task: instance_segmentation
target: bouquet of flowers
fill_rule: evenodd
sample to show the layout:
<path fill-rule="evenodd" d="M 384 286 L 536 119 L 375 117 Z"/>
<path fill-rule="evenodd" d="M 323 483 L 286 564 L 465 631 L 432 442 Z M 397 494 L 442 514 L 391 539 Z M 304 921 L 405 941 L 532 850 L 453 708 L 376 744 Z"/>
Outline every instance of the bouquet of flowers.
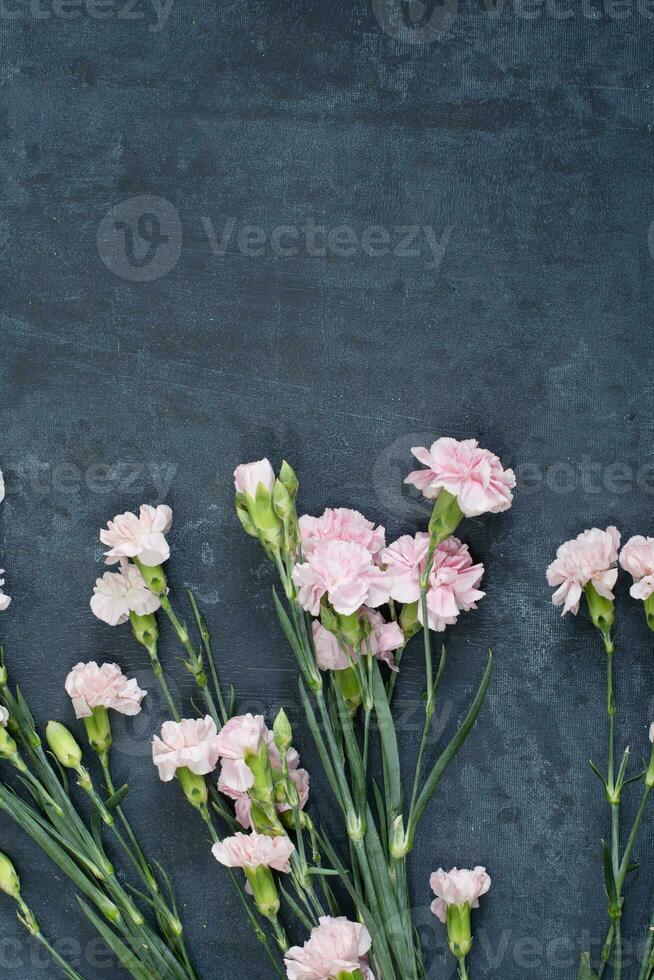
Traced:
<path fill-rule="evenodd" d="M 345 849 L 332 840 L 325 811 L 312 806 L 309 774 L 301 766 L 288 717 L 282 708 L 270 724 L 263 716 L 238 713 L 238 692 L 223 688 L 212 653 L 211 634 L 192 592 L 188 595 L 194 628 L 189 630 L 170 596 L 164 565 L 170 558 L 171 509 L 163 504 L 116 516 L 100 533 L 109 570 L 97 579 L 90 607 L 109 626 L 129 624 L 135 639 L 145 649 L 171 715 L 152 742 L 152 755 L 161 781 L 176 782 L 209 836 L 214 858 L 229 874 L 253 931 L 266 953 L 272 975 L 300 980 L 421 980 L 427 975 L 407 889 L 407 863 L 421 822 L 437 787 L 476 723 L 493 670 L 490 652 L 476 694 L 452 738 L 432 757 L 430 737 L 446 666 L 445 646 L 434 663 L 431 634 L 442 633 L 485 596 L 480 587 L 484 569 L 455 534 L 464 518 L 505 511 L 511 506 L 515 476 L 474 440 L 442 439 L 412 452 L 424 467 L 406 478 L 434 504 L 428 528 L 387 545 L 384 528 L 348 508 L 329 509 L 317 517 L 297 515 L 298 479 L 286 461 L 276 474 L 268 459 L 241 465 L 235 470 L 236 512 L 245 532 L 260 543 L 279 582 L 271 590 L 275 615 L 297 661 L 300 699 L 344 831 Z M 0 809 L 22 827 L 71 881 L 83 911 L 132 978 L 196 978 L 168 873 L 144 853 L 127 815 L 128 786 L 115 788 L 111 772 L 111 711 L 135 716 L 146 693 L 114 663 L 75 664 L 64 682 L 76 717 L 83 722 L 90 755 L 86 761 L 78 739 L 60 722 L 50 721 L 45 730 L 46 752 L 24 695 L 10 686 L 3 658 L 0 673 L 0 757 L 17 775 L 13 785 L 0 781 Z M 472 947 L 471 911 L 491 886 L 486 869 L 477 865 L 473 870 L 440 868 L 431 875 L 434 914 L 444 924 L 461 979 L 469 977 L 467 959 Z M 425 675 L 424 724 L 408 787 L 403 786 L 393 704 L 400 666 L 413 637 L 421 641 Z M 168 686 L 157 650 L 161 617 L 169 622 L 203 703 L 185 716 Z M 14 899 L 23 926 L 50 951 L 67 977 L 80 977 L 41 933 L 34 911 L 25 903 L 11 859 L 0 855 L 0 889 Z M 91 801 L 92 818 L 78 805 L 78 791 Z M 9 604 L 0 583 L 0 610 Z"/>
<path fill-rule="evenodd" d="M 592 969 L 590 951 L 582 954 L 578 980 L 596 980 L 603 977 L 611 961 L 615 980 L 622 977 L 623 953 L 621 922 L 625 887 L 629 873 L 638 866 L 632 862 L 634 848 L 654 783 L 654 744 L 638 772 L 629 775 L 630 749 L 626 747 L 617 765 L 615 748 L 617 708 L 613 677 L 613 668 L 616 649 L 613 633 L 615 618 L 615 598 L 613 590 L 618 579 L 618 562 L 634 579 L 629 593 L 636 599 L 642 601 L 647 625 L 654 630 L 654 539 L 635 535 L 620 549 L 621 534 L 615 526 L 604 529 L 593 528 L 562 544 L 547 571 L 548 584 L 558 587 L 553 596 L 553 605 L 562 607 L 562 614 L 577 614 L 583 600 L 592 623 L 599 633 L 606 660 L 607 763 L 604 771 L 591 761 L 591 768 L 601 782 L 610 813 L 608 838 L 601 841 L 601 857 L 609 923 L 597 970 Z M 626 841 L 622 838 L 621 809 L 623 790 L 634 782 L 642 786 L 640 802 Z M 654 917 L 653 913 L 644 946 L 637 980 L 651 980 L 654 976 Z M 649 742 L 654 743 L 654 723 L 649 728 Z"/>

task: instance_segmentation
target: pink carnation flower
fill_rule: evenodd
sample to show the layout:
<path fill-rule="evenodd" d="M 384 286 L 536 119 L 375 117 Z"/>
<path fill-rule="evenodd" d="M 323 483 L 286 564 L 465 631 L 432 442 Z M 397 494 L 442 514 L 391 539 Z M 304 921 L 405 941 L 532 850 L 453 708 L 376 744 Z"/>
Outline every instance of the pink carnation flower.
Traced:
<path fill-rule="evenodd" d="M 322 540 L 355 542 L 365 548 L 376 562 L 385 544 L 385 527 L 375 525 L 363 516 L 359 511 L 347 508 L 327 508 L 319 518 L 304 515 L 299 519 L 302 541 L 302 547 L 305 558 L 310 556 L 318 542 Z"/>
<path fill-rule="evenodd" d="M 420 577 L 424 567 L 429 545 L 429 534 L 425 532 L 418 532 L 415 536 L 404 535 L 388 547 L 384 549 L 381 555 L 382 564 L 388 568 L 392 576 L 392 583 L 391 596 L 398 601 L 404 603 L 416 602 L 420 597 Z"/>
<path fill-rule="evenodd" d="M 382 615 L 376 610 L 363 607 L 361 614 L 370 623 L 371 631 L 368 640 L 371 654 L 384 662 L 393 670 L 398 670 L 391 652 L 404 646 L 404 635 L 397 623 L 385 621 Z M 322 670 L 344 670 L 358 660 L 358 655 L 354 648 L 348 646 L 344 652 L 336 636 L 325 628 L 319 621 L 313 621 L 312 627 L 317 666 Z"/>
<path fill-rule="evenodd" d="M 5 728 L 9 719 L 9 712 L 4 706 L 0 705 L 0 727 Z"/>
<path fill-rule="evenodd" d="M 5 582 L 4 578 L 1 576 L 4 576 L 4 569 L 0 569 L 0 611 L 5 611 L 11 602 L 11 598 L 4 593 L 3 589 Z"/>
<path fill-rule="evenodd" d="M 592 583 L 599 595 L 612 600 L 614 596 L 612 590 L 615 585 L 618 573 L 617 568 L 618 551 L 620 543 L 620 533 L 615 527 L 611 526 L 604 530 L 593 528 L 578 535 L 576 539 L 565 542 L 557 549 L 556 558 L 547 569 L 547 581 L 550 586 L 559 586 L 553 595 L 552 601 L 555 606 L 563 605 L 562 616 L 569 612 L 577 614 L 583 590 L 588 583 Z"/>
<path fill-rule="evenodd" d="M 77 719 L 91 716 L 95 707 L 110 708 L 124 715 L 132 716 L 141 712 L 141 701 L 147 692 L 140 689 L 135 679 L 128 679 L 122 672 L 117 664 L 105 663 L 100 666 L 94 661 L 86 663 L 78 663 L 69 673 L 65 682 L 65 688 L 72 701 Z"/>
<path fill-rule="evenodd" d="M 106 564 L 115 564 L 122 558 L 138 558 L 146 566 L 151 567 L 161 564 L 169 558 L 170 550 L 165 537 L 172 524 L 172 511 L 169 506 L 161 504 L 155 507 L 148 505 L 141 505 L 138 518 L 134 513 L 126 512 L 115 517 L 113 521 L 109 521 L 106 529 L 100 530 L 100 541 L 111 549 L 105 553 Z"/>
<path fill-rule="evenodd" d="M 262 483 L 265 489 L 272 492 L 275 481 L 275 474 L 269 459 L 265 458 L 255 462 L 239 465 L 234 472 L 234 484 L 237 492 L 249 495 L 254 498 L 258 484 Z"/>
<path fill-rule="evenodd" d="M 478 866 L 471 870 L 453 868 L 448 873 L 441 869 L 431 875 L 430 886 L 437 898 L 431 905 L 431 910 L 441 922 L 445 923 L 447 919 L 447 907 L 451 905 L 462 906 L 467 903 L 470 908 L 478 908 L 480 897 L 489 891 L 491 884 L 491 880 L 484 867 Z"/>
<path fill-rule="evenodd" d="M 429 628 L 435 631 L 444 631 L 446 627 L 455 623 L 460 612 L 476 608 L 476 603 L 486 595 L 477 589 L 485 570 L 482 563 L 473 564 L 467 544 L 462 544 L 456 537 L 450 537 L 437 546 L 429 577 L 428 590 L 426 598 Z M 418 620 L 423 623 L 422 604 L 418 605 Z"/>
<path fill-rule="evenodd" d="M 97 579 L 94 588 L 94 593 L 90 602 L 92 611 L 97 618 L 112 626 L 120 625 L 127 621 L 131 611 L 143 616 L 154 612 L 160 608 L 160 599 L 148 589 L 139 569 L 122 558 L 120 572 L 107 572 Z"/>
<path fill-rule="evenodd" d="M 162 725 L 161 737 L 154 736 L 152 746 L 153 760 L 158 769 L 160 779 L 165 782 L 172 780 L 178 768 L 187 768 L 197 775 L 204 775 L 214 771 L 219 757 L 218 735 L 215 723 L 208 715 L 203 719 L 184 719 L 180 722 L 168 721 Z"/>
<path fill-rule="evenodd" d="M 245 834 L 239 832 L 235 835 L 213 845 L 211 854 L 224 866 L 232 868 L 256 868 L 262 866 L 266 866 L 282 873 L 290 873 L 290 858 L 295 850 L 294 846 L 287 836 L 271 837 L 257 833 Z"/>
<path fill-rule="evenodd" d="M 257 754 L 268 732 L 263 716 L 248 714 L 230 719 L 221 730 L 217 737 L 216 743 L 219 757 L 221 758 L 221 790 L 225 792 L 227 786 L 235 793 L 244 793 L 254 784 L 254 777 L 245 760 L 248 753 Z"/>
<path fill-rule="evenodd" d="M 320 917 L 318 926 L 312 930 L 309 940 L 301 947 L 291 947 L 285 955 L 285 964 L 289 980 L 329 980 L 342 974 L 347 974 L 359 970 L 365 980 L 374 980 L 366 955 L 371 948 L 371 937 L 366 927 L 359 923 L 350 922 L 344 917 Z"/>
<path fill-rule="evenodd" d="M 649 731 L 649 738 L 650 742 L 654 744 L 654 724 L 653 722 L 650 726 Z"/>
<path fill-rule="evenodd" d="M 254 716 L 249 714 L 230 719 L 220 732 L 218 737 L 221 761 L 221 772 L 218 784 L 218 790 L 235 801 L 236 820 L 246 829 L 251 828 L 251 802 L 247 792 L 253 784 L 253 775 L 244 760 L 247 751 L 256 752 L 260 749 L 262 742 L 266 742 L 271 766 L 274 770 L 281 771 L 281 760 L 279 752 L 274 742 L 274 735 L 265 724 L 263 716 Z M 296 750 L 292 747 L 287 754 L 286 760 L 291 780 L 295 783 L 299 797 L 301 810 L 305 807 L 309 797 L 310 777 L 306 770 L 299 768 L 300 759 Z M 287 803 L 277 803 L 277 811 L 281 813 L 289 809 Z"/>
<path fill-rule="evenodd" d="M 430 449 L 423 447 L 412 447 L 412 453 L 428 469 L 414 471 L 405 479 L 405 483 L 414 485 L 429 499 L 435 499 L 442 488 L 455 496 L 462 511 L 468 517 L 478 516 L 486 512 L 495 513 L 508 509 L 512 502 L 512 492 L 516 482 L 512 469 L 504 470 L 498 457 L 489 451 L 479 448 L 477 440 L 472 439 L 461 441 L 451 438 L 440 438 L 431 445 Z"/>
<path fill-rule="evenodd" d="M 631 597 L 644 600 L 654 593 L 654 538 L 639 536 L 633 536 L 626 543 L 621 550 L 619 558 L 620 565 L 633 577 L 634 582 L 630 590 Z"/>
<path fill-rule="evenodd" d="M 319 615 L 321 598 L 326 595 L 336 612 L 346 615 L 356 612 L 363 605 L 375 607 L 387 602 L 390 596 L 391 582 L 390 576 L 375 566 L 370 552 L 363 546 L 353 542 L 324 540 L 315 544 L 307 561 L 294 567 L 292 576 L 299 589 L 299 601 L 303 608 L 315 616 Z"/>

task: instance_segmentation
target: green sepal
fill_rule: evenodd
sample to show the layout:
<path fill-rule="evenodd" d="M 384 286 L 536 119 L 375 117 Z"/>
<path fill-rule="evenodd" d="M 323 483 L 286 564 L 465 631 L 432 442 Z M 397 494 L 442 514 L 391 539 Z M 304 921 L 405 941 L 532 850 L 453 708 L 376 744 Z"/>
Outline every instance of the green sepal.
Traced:
<path fill-rule="evenodd" d="M 93 750 L 99 754 L 103 754 L 107 753 L 112 743 L 111 728 L 107 708 L 103 706 L 96 706 L 93 710 L 91 715 L 83 719 L 86 730 L 89 743 Z"/>
<path fill-rule="evenodd" d="M 456 497 L 448 491 L 441 489 L 436 499 L 429 522 L 430 543 L 436 546 L 454 533 L 464 516 Z"/>
<path fill-rule="evenodd" d="M 181 785 L 187 800 L 195 809 L 200 809 L 206 805 L 208 800 L 208 791 L 205 779 L 204 777 L 196 774 L 186 767 L 177 768 L 176 774 L 177 778 Z"/>

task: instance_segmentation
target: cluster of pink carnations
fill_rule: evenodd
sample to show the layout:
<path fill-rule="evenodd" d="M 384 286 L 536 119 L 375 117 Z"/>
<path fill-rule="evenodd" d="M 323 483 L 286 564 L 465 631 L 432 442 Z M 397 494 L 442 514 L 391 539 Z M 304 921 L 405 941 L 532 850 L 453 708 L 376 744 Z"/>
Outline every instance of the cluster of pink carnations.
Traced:
<path fill-rule="evenodd" d="M 90 604 L 94 615 L 112 627 L 129 622 L 135 637 L 147 652 L 172 714 L 152 740 L 152 757 L 162 782 L 176 780 L 211 832 L 213 857 L 228 870 L 241 869 L 255 909 L 271 928 L 290 980 L 414 980 L 424 971 L 411 924 L 404 865 L 417 825 L 442 774 L 438 764 L 421 785 L 421 769 L 443 663 L 433 684 L 428 631 L 441 633 L 485 596 L 479 587 L 485 570 L 454 532 L 463 518 L 504 511 L 511 506 L 515 475 L 475 441 L 444 438 L 412 452 L 424 466 L 406 479 L 434 503 L 429 528 L 387 544 L 385 528 L 347 507 L 328 508 L 320 516 L 296 515 L 297 478 L 285 462 L 278 477 L 268 459 L 238 466 L 234 474 L 237 514 L 246 532 L 258 539 L 279 573 L 289 607 L 287 615 L 276 598 L 279 617 L 329 731 L 325 748 L 305 694 L 305 707 L 330 782 L 345 815 L 362 891 L 354 891 L 334 849 L 309 814 L 310 775 L 301 765 L 283 709 L 269 728 L 263 715 L 237 714 L 226 705 L 211 655 L 209 631 L 191 595 L 200 641 L 196 642 L 172 606 L 164 566 L 170 556 L 171 508 L 163 504 L 117 515 L 100 533 L 109 570 L 96 580 Z M 381 735 L 386 800 L 381 803 L 389 867 L 369 869 L 367 826 L 375 822 L 368 804 L 370 718 L 373 712 L 388 722 L 394 686 L 408 641 L 419 631 L 424 632 L 427 679 L 426 721 L 410 808 L 403 815 L 400 795 L 393 788 L 397 748 L 395 735 Z M 65 682 L 77 718 L 84 720 L 91 744 L 105 762 L 110 733 L 107 711 L 136 716 L 146 693 L 115 664 L 91 662 L 74 665 Z M 490 887 L 490 878 L 479 865 L 472 870 L 439 868 L 431 877 L 434 915 L 445 924 L 461 977 L 468 978 L 466 960 L 472 945 L 470 914 Z M 612 559 L 601 538 L 582 556 L 561 550 L 551 577 L 559 576 L 561 601 L 576 612 L 581 591 L 590 581 L 602 596 L 610 593 Z M 207 707 L 199 717 L 181 717 L 159 661 L 157 613 L 167 616 L 185 652 L 185 665 L 194 677 Z M 398 891 L 397 910 L 402 926 L 398 949 L 393 949 L 392 925 L 379 920 L 384 910 L 366 906 L 391 872 Z M 292 946 L 278 914 L 286 901 L 310 933 L 303 946 Z M 341 915 L 328 877 L 338 875 L 350 893 L 360 922 Z M 462 731 L 445 754 L 451 762 L 474 723 L 490 677 L 490 660 L 485 680 Z M 640 586 L 654 572 L 645 549 L 636 542 L 630 550 Z M 321 674 L 334 678 L 332 709 L 326 714 Z M 213 825 L 216 814 L 232 832 L 220 836 Z M 400 978 L 396 962 L 411 958 Z M 6 712 L 0 708 L 0 727 L 7 724 Z M 279 878 L 288 880 L 294 899 Z M 0 593 L 0 608 L 10 601 Z"/>
<path fill-rule="evenodd" d="M 619 763 L 615 757 L 617 699 L 613 673 L 616 646 L 613 631 L 616 618 L 615 591 L 619 565 L 632 577 L 630 596 L 642 602 L 647 625 L 654 631 L 654 537 L 632 536 L 620 549 L 621 534 L 614 525 L 605 529 L 593 528 L 562 544 L 557 550 L 555 559 L 547 568 L 547 582 L 556 588 L 551 601 L 563 612 L 577 615 L 583 600 L 592 623 L 600 633 L 606 656 L 606 697 L 608 748 L 606 773 L 591 762 L 592 769 L 601 781 L 610 813 L 610 826 L 601 844 L 603 873 L 609 923 L 598 972 L 592 970 L 589 951 L 583 954 L 579 977 L 589 980 L 601 977 L 612 959 L 614 979 L 620 980 L 623 968 L 623 949 L 621 929 L 625 885 L 634 846 L 654 783 L 654 723 L 649 725 L 650 761 L 636 776 L 629 773 L 630 749 L 626 748 Z M 642 782 L 642 796 L 631 829 L 623 841 L 621 828 L 623 793 L 626 786 Z M 654 973 L 654 918 L 653 914 L 644 948 L 639 976 L 640 980 L 650 980 Z"/>

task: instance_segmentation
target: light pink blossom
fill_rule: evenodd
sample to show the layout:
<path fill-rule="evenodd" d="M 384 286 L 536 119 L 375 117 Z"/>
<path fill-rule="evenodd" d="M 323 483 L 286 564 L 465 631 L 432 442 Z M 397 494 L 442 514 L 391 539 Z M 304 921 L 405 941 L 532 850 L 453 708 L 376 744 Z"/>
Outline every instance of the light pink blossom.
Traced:
<path fill-rule="evenodd" d="M 1 504 L 5 497 L 5 484 L 3 474 L 0 469 L 0 502 Z"/>
<path fill-rule="evenodd" d="M 416 486 L 429 499 L 435 499 L 442 488 L 456 496 L 462 512 L 468 517 L 477 516 L 487 512 L 496 513 L 509 509 L 512 502 L 512 492 L 516 482 L 512 469 L 504 470 L 498 457 L 491 452 L 479 447 L 477 440 L 471 439 L 461 441 L 445 437 L 434 442 L 429 449 L 422 447 L 412 447 L 412 453 L 428 469 L 413 471 L 403 482 Z"/>
<path fill-rule="evenodd" d="M 120 625 L 127 621 L 131 612 L 143 615 L 154 612 L 160 608 L 160 599 L 148 589 L 139 569 L 123 558 L 118 572 L 106 572 L 96 580 L 93 595 L 90 602 L 92 612 L 102 621 L 112 626 Z"/>
<path fill-rule="evenodd" d="M 562 616 L 569 612 L 577 614 L 583 590 L 588 583 L 592 583 L 598 594 L 608 599 L 614 599 L 613 591 L 618 575 L 617 567 L 618 551 L 620 543 L 620 532 L 612 525 L 605 530 L 594 528 L 582 532 L 577 538 L 564 543 L 557 549 L 556 558 L 547 569 L 547 581 L 550 586 L 558 586 L 551 599 L 555 606 L 563 605 Z"/>
<path fill-rule="evenodd" d="M 445 923 L 447 919 L 447 907 L 451 905 L 462 906 L 467 903 L 470 908 L 478 908 L 480 897 L 489 891 L 491 884 L 491 880 L 484 867 L 478 865 L 472 870 L 452 868 L 448 873 L 441 868 L 430 876 L 430 886 L 437 898 L 431 905 L 431 910 L 441 922 Z"/>
<path fill-rule="evenodd" d="M 261 460 L 237 466 L 234 472 L 234 483 L 236 492 L 246 494 L 254 498 L 258 484 L 262 483 L 265 489 L 270 492 L 274 489 L 275 474 L 269 459 L 265 458 Z"/>
<path fill-rule="evenodd" d="M 236 817 L 240 824 L 247 829 L 251 826 L 251 802 L 247 793 L 253 784 L 254 778 L 245 761 L 246 752 L 258 752 L 263 742 L 267 745 L 270 764 L 273 770 L 281 771 L 281 757 L 274 741 L 274 735 L 265 724 L 263 716 L 254 716 L 250 714 L 230 719 L 218 735 L 221 763 L 221 771 L 217 788 L 235 802 Z M 286 757 L 290 777 L 296 786 L 301 810 L 305 807 L 309 796 L 310 777 L 307 771 L 299 768 L 300 758 L 296 750 L 290 747 Z M 287 803 L 277 803 L 277 811 L 281 813 L 289 809 Z"/>
<path fill-rule="evenodd" d="M 305 558 L 309 557 L 318 542 L 324 540 L 353 542 L 367 549 L 376 563 L 385 542 L 385 530 L 383 526 L 376 526 L 357 510 L 346 508 L 327 508 L 320 517 L 304 515 L 299 519 L 302 541 L 302 547 Z"/>
<path fill-rule="evenodd" d="M 635 580 L 630 590 L 631 597 L 644 600 L 650 597 L 654 591 L 654 537 L 633 536 L 624 545 L 619 556 L 619 563 Z"/>
<path fill-rule="evenodd" d="M 310 937 L 303 947 L 291 947 L 285 955 L 285 964 L 289 980 L 329 980 L 339 975 L 360 971 L 365 980 L 374 980 L 366 955 L 371 948 L 371 937 L 364 924 L 352 922 L 343 917 L 320 917 L 318 926 L 312 929 Z"/>
<path fill-rule="evenodd" d="M 113 521 L 109 521 L 106 529 L 100 530 L 100 541 L 111 549 L 105 553 L 105 564 L 114 564 L 122 558 L 137 558 L 146 566 L 151 567 L 161 564 L 169 558 L 170 550 L 165 537 L 172 524 L 172 511 L 169 506 L 162 504 L 155 507 L 148 505 L 141 505 L 138 518 L 132 511 L 117 515 Z"/>
<path fill-rule="evenodd" d="M 393 670 L 398 670 L 391 652 L 404 646 L 404 635 L 397 623 L 385 621 L 382 615 L 376 610 L 364 607 L 361 612 L 361 617 L 367 620 L 371 628 L 367 641 L 372 655 L 386 663 Z M 357 662 L 359 655 L 355 649 L 348 646 L 343 650 L 336 636 L 325 628 L 320 622 L 313 620 L 312 627 L 317 666 L 322 670 L 343 670 Z"/>
<path fill-rule="evenodd" d="M 110 708 L 124 715 L 133 716 L 141 712 L 141 701 L 147 692 L 140 689 L 135 679 L 128 679 L 116 663 L 103 663 L 100 667 L 95 661 L 79 663 L 69 672 L 65 682 L 65 688 L 72 701 L 77 719 L 91 716 L 95 707 Z"/>
<path fill-rule="evenodd" d="M 4 577 L 4 569 L 0 569 L 0 611 L 6 610 L 12 599 L 3 592 L 3 588 L 5 583 Z"/>
<path fill-rule="evenodd" d="M 650 725 L 649 732 L 649 739 L 651 743 L 654 743 L 654 722 Z"/>
<path fill-rule="evenodd" d="M 303 608 L 315 616 L 319 615 L 321 598 L 326 595 L 336 612 L 346 615 L 356 612 L 363 605 L 375 607 L 388 601 L 392 584 L 390 575 L 375 566 L 369 551 L 361 545 L 353 542 L 324 540 L 316 543 L 307 561 L 294 567 L 292 576 L 299 589 L 299 601 Z"/>
<path fill-rule="evenodd" d="M 9 719 L 9 712 L 4 706 L 0 705 L 0 727 L 5 728 Z"/>
<path fill-rule="evenodd" d="M 227 867 L 254 868 L 266 866 L 282 873 L 290 873 L 290 858 L 296 849 L 287 836 L 272 837 L 256 833 L 246 834 L 238 832 L 235 835 L 215 844 L 212 848 L 212 852 L 217 861 Z"/>
<path fill-rule="evenodd" d="M 391 596 L 398 601 L 404 603 L 416 602 L 420 597 L 420 577 L 425 565 L 429 544 L 429 534 L 425 532 L 419 532 L 414 535 L 403 535 L 388 547 L 384 549 L 381 555 L 381 562 L 391 572 L 392 580 Z"/>
<path fill-rule="evenodd" d="M 267 731 L 263 716 L 247 714 L 230 719 L 221 730 L 217 737 L 216 745 L 221 762 L 221 790 L 225 792 L 227 786 L 235 793 L 244 793 L 254 784 L 254 777 L 245 760 L 247 754 L 256 754 L 264 741 Z"/>
<path fill-rule="evenodd" d="M 429 628 L 435 631 L 444 631 L 446 627 L 455 623 L 460 612 L 476 608 L 476 603 L 486 595 L 477 588 L 484 574 L 484 567 L 482 563 L 473 564 L 468 547 L 455 537 L 450 537 L 438 545 L 429 576 L 428 587 L 426 598 Z M 418 620 L 423 623 L 422 604 L 418 604 Z"/>
<path fill-rule="evenodd" d="M 215 769 L 219 756 L 218 735 L 215 723 L 208 715 L 203 719 L 184 719 L 179 722 L 167 721 L 162 725 L 161 737 L 154 736 L 152 746 L 153 760 L 158 769 L 160 779 L 165 782 L 172 780 L 178 768 L 186 767 L 198 775 L 206 775 Z"/>

